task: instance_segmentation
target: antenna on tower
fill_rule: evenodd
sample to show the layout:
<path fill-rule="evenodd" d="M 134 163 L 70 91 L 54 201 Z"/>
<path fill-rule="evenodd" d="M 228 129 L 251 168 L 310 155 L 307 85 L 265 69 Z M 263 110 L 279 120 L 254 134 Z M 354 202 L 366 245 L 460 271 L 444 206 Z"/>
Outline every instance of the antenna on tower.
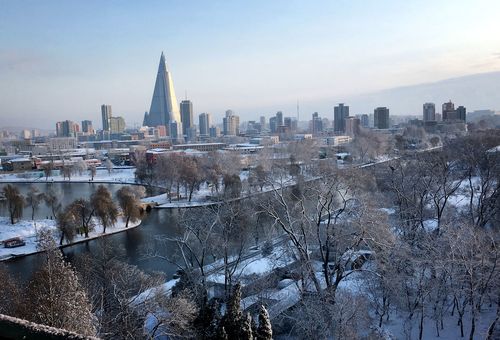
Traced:
<path fill-rule="evenodd" d="M 187 90 L 185 90 L 185 100 L 187 100 Z"/>
<path fill-rule="evenodd" d="M 299 100 L 297 100 L 297 122 L 299 122 Z"/>

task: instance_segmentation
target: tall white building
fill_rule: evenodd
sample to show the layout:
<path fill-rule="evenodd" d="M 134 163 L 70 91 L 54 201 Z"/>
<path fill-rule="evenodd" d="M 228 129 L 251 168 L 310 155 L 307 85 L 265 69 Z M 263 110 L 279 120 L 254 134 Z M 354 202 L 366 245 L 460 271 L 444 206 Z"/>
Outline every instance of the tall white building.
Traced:
<path fill-rule="evenodd" d="M 111 117 L 109 121 L 109 125 L 110 127 L 109 131 L 112 133 L 120 133 L 124 132 L 125 128 L 125 121 L 123 117 Z"/>
<path fill-rule="evenodd" d="M 226 113 L 226 117 L 223 118 L 223 134 L 226 135 L 238 135 L 239 133 L 239 116 L 235 115 L 233 111 L 231 110 L 227 110 Z"/>

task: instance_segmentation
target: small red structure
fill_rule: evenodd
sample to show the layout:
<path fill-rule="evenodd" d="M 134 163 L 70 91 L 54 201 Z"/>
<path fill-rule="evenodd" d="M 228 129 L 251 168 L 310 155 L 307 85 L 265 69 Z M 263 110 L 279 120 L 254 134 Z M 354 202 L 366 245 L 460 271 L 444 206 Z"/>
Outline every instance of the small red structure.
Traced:
<path fill-rule="evenodd" d="M 20 237 L 13 237 L 15 238 L 8 239 L 3 241 L 4 247 L 7 248 L 11 248 L 18 247 L 26 245 L 25 244 L 24 240 Z"/>

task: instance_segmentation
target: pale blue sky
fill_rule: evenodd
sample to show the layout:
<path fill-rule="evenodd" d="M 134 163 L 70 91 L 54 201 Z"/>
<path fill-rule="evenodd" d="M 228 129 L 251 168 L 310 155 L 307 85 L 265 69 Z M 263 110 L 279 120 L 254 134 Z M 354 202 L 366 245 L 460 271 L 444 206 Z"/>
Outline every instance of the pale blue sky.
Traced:
<path fill-rule="evenodd" d="M 400 86 L 430 82 L 459 76 L 500 70 L 500 0 L 457 1 L 289 1 L 30 1 L 0 0 L 0 126 L 17 125 L 53 127 L 56 120 L 71 119 L 78 121 L 88 118 L 100 127 L 99 108 L 102 103 L 112 104 L 114 113 L 123 115 L 129 125 L 142 122 L 143 113 L 149 108 L 159 56 L 164 50 L 180 102 L 186 90 L 194 105 L 195 113 L 209 112 L 220 118 L 226 108 L 231 108 L 247 119 L 270 115 L 279 109 L 294 115 L 297 98 L 301 103 L 301 114 L 305 117 L 316 111 L 327 117 L 331 116 L 335 103 L 347 101 L 355 114 L 373 109 L 348 100 L 362 94 Z M 397 114 L 420 112 L 420 108 L 398 104 Z M 392 103 L 379 103 L 390 107 Z"/>

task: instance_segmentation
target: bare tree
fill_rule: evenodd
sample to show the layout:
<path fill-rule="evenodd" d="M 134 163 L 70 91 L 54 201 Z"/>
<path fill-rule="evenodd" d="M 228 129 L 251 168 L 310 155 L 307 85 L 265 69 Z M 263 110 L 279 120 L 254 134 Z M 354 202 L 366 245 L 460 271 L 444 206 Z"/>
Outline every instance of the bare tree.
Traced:
<path fill-rule="evenodd" d="M 500 271 L 499 266 L 500 254 L 497 243 L 494 238 L 485 231 L 478 228 L 474 228 L 469 225 L 459 225 L 458 227 L 447 229 L 447 236 L 449 241 L 450 251 L 450 261 L 448 266 L 452 280 L 452 287 L 459 317 L 459 322 L 462 338 L 464 335 L 464 321 L 463 316 L 465 312 L 465 307 L 470 304 L 471 314 L 471 325 L 469 339 L 473 340 L 476 329 L 476 321 L 485 299 L 489 294 L 494 293 L 493 289 L 498 288 L 497 285 L 500 279 Z"/>
<path fill-rule="evenodd" d="M 167 336 L 169 338 L 194 338 L 194 329 L 193 324 L 198 311 L 197 305 L 192 301 L 191 296 L 184 294 L 179 294 L 175 296 L 165 296 L 164 294 L 158 293 L 154 300 L 148 301 L 148 309 L 151 316 L 154 316 L 155 323 L 148 335 L 152 338 Z"/>
<path fill-rule="evenodd" d="M 56 216 L 57 227 L 58 227 L 60 234 L 60 238 L 59 245 L 63 244 L 64 238 L 68 243 L 72 242 L 76 234 L 78 226 L 78 219 L 71 206 L 68 206 L 65 211 L 59 212 Z"/>
<path fill-rule="evenodd" d="M 37 187 L 32 185 L 29 189 L 28 193 L 26 195 L 26 205 L 30 207 L 31 207 L 32 214 L 31 215 L 33 221 L 35 213 L 38 209 L 40 204 L 44 198 L 44 194 L 40 192 L 38 188 Z"/>
<path fill-rule="evenodd" d="M 379 155 L 389 154 L 391 150 L 392 142 L 389 136 L 373 132 L 367 129 L 361 128 L 358 134 L 354 138 L 350 144 L 348 148 L 354 159 L 358 160 L 359 162 L 364 163 L 368 161 L 374 161 Z"/>
<path fill-rule="evenodd" d="M 90 293 L 93 310 L 98 318 L 96 324 L 99 336 L 112 339 L 135 339 L 144 337 L 144 324 L 147 312 L 157 310 L 152 301 L 141 301 L 141 296 L 150 295 L 154 301 L 153 294 L 147 294 L 155 287 L 161 285 L 164 281 L 164 276 L 157 273 L 147 274 L 136 267 L 123 262 L 123 249 L 112 246 L 106 238 L 100 238 L 94 252 L 85 255 L 78 259 L 77 266 L 82 277 L 82 282 Z"/>
<path fill-rule="evenodd" d="M 154 183 L 156 178 L 153 163 L 147 160 L 144 152 L 137 152 L 132 155 L 132 160 L 136 168 L 135 173 L 136 181 L 146 186 L 147 190 L 151 190 L 152 186 Z"/>
<path fill-rule="evenodd" d="M 69 164 L 64 164 L 62 169 L 63 175 L 63 179 L 69 178 L 68 179 L 70 182 L 71 180 L 71 176 L 73 172 L 73 166 Z"/>
<path fill-rule="evenodd" d="M 188 201 L 191 202 L 193 192 L 197 187 L 198 189 L 203 180 L 202 174 L 200 170 L 199 162 L 196 158 L 192 157 L 184 157 L 181 165 L 180 174 L 180 178 L 185 188 L 188 193 Z"/>
<path fill-rule="evenodd" d="M 154 180 L 163 187 L 165 188 L 168 197 L 170 202 L 174 194 L 173 190 L 175 190 L 177 197 L 179 196 L 180 171 L 182 160 L 181 156 L 175 153 L 170 154 L 163 154 L 158 157 L 153 167 Z"/>
<path fill-rule="evenodd" d="M 45 204 L 49 207 L 50 207 L 52 214 L 52 216 L 56 217 L 61 207 L 60 198 L 59 200 L 60 194 L 53 187 L 49 187 L 49 188 L 45 194 L 44 192 L 44 196 Z"/>
<path fill-rule="evenodd" d="M 214 188 L 216 194 L 219 194 L 220 187 L 220 183 L 223 173 L 223 169 L 220 155 L 216 152 L 211 152 L 208 156 L 204 158 L 201 165 L 204 175 L 205 179 L 211 188 L 213 194 Z"/>
<path fill-rule="evenodd" d="M 96 176 L 96 174 L 97 170 L 95 165 L 90 165 L 88 168 L 90 176 L 91 176 L 91 181 L 93 181 L 95 176 Z"/>
<path fill-rule="evenodd" d="M 103 228 L 103 233 L 106 233 L 106 228 L 115 224 L 117 220 L 118 210 L 116 206 L 113 201 L 110 191 L 103 185 L 99 185 L 96 190 L 92 195 L 90 201 L 95 215 L 100 222 Z"/>
<path fill-rule="evenodd" d="M 114 165 L 112 161 L 108 158 L 105 162 L 105 166 L 108 172 L 108 174 L 111 174 L 112 170 L 113 172 Z"/>
<path fill-rule="evenodd" d="M 17 220 L 21 218 L 23 214 L 23 209 L 25 200 L 23 196 L 17 187 L 10 184 L 8 184 L 1 189 L 5 197 L 5 201 L 9 213 L 11 224 L 14 224 Z"/>
<path fill-rule="evenodd" d="M 226 199 L 236 198 L 240 197 L 242 188 L 242 183 L 239 175 L 235 174 L 230 175 L 230 174 L 225 173 L 223 177 L 224 191 L 224 195 Z"/>
<path fill-rule="evenodd" d="M 493 134 L 488 134 L 476 133 L 461 139 L 456 140 L 447 146 L 447 151 L 453 153 L 463 169 L 464 179 L 464 193 L 468 198 L 468 216 L 472 224 L 479 227 L 483 227 L 495 222 L 500 222 L 496 218 L 500 211 L 500 204 L 497 203 L 500 199 L 500 166 L 495 152 L 488 151 L 500 143 L 500 139 Z"/>
<path fill-rule="evenodd" d="M 137 190 L 130 186 L 123 186 L 116 193 L 118 200 L 119 205 L 126 220 L 126 224 L 125 227 L 128 227 L 129 222 L 136 222 L 140 218 L 141 214 L 140 198 L 144 196 L 144 192 Z"/>
<path fill-rule="evenodd" d="M 47 181 L 48 181 L 48 177 L 52 175 L 52 174 L 54 167 L 53 161 L 48 162 L 43 165 L 43 170 L 46 180 Z"/>
<path fill-rule="evenodd" d="M 82 159 L 79 159 L 74 166 L 74 168 L 78 173 L 81 176 L 86 170 L 87 172 L 88 167 L 87 163 Z"/>
<path fill-rule="evenodd" d="M 94 214 L 95 210 L 93 204 L 88 200 L 82 198 L 76 200 L 71 203 L 68 209 L 76 218 L 76 219 L 81 221 L 81 228 L 84 233 L 86 239 L 89 237 L 89 232 L 92 231 L 94 226 L 92 218 Z"/>

